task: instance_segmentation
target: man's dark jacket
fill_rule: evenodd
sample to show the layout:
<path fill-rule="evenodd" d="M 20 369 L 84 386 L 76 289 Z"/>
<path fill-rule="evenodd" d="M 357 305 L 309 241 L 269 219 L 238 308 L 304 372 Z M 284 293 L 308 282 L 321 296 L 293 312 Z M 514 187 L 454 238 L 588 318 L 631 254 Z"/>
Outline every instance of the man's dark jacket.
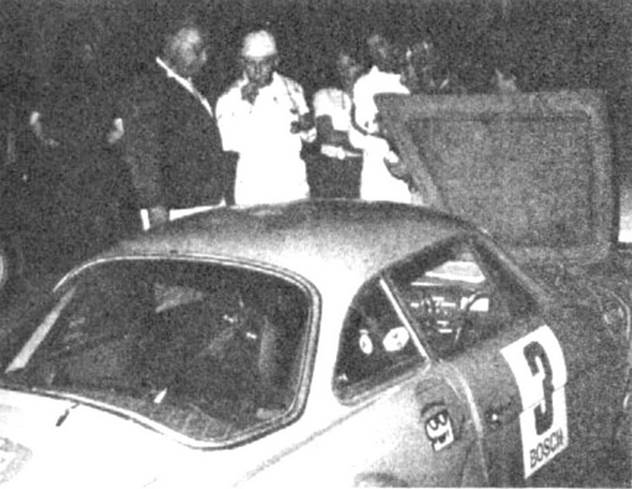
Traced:
<path fill-rule="evenodd" d="M 119 111 L 123 117 L 125 132 L 125 158 L 130 168 L 137 192 L 140 207 L 150 207 L 164 205 L 169 208 L 182 208 L 219 203 L 232 186 L 231 176 L 235 157 L 223 152 L 220 137 L 216 123 L 198 99 L 157 66 L 152 72 L 139 78 L 125 91 Z"/>

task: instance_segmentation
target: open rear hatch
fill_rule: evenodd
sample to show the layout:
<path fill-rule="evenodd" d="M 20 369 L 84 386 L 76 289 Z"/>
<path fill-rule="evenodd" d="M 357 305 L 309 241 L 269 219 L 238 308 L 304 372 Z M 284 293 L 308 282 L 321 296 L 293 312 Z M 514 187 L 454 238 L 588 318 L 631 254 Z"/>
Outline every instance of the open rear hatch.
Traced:
<path fill-rule="evenodd" d="M 378 95 L 376 101 L 385 123 L 426 204 L 440 208 L 478 224 L 511 249 L 519 260 L 564 258 L 587 263 L 605 257 L 616 235 L 615 196 L 613 188 L 611 151 L 604 96 L 599 92 L 587 91 L 498 95 L 434 96 Z"/>

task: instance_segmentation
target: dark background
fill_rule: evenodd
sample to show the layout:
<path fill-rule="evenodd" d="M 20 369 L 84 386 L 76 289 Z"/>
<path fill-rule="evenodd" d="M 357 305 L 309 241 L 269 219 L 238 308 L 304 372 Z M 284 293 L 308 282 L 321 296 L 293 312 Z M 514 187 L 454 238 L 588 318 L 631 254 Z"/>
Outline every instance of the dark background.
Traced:
<path fill-rule="evenodd" d="M 56 39 L 66 20 L 79 16 L 91 21 L 96 41 L 103 47 L 101 53 L 107 81 L 114 91 L 148 66 L 160 49 L 164 32 L 170 21 L 187 13 L 195 15 L 211 30 L 211 56 L 200 84 L 213 99 L 238 75 L 235 65 L 236 53 L 244 33 L 256 26 L 267 25 L 276 35 L 282 57 L 281 71 L 302 83 L 309 98 L 316 88 L 333 83 L 332 58 L 340 44 L 349 44 L 362 50 L 366 36 L 374 29 L 382 30 L 405 44 L 427 38 L 432 39 L 443 57 L 471 91 L 485 91 L 494 65 L 507 64 L 515 71 L 522 89 L 528 91 L 591 88 L 606 90 L 612 124 L 616 167 L 626 174 L 632 157 L 628 143 L 632 126 L 629 108 L 632 102 L 632 64 L 628 55 L 632 38 L 632 2 L 625 0 L 214 0 L 1 0 L 0 67 L 5 93 L 10 92 L 13 102 L 28 108 L 39 86 L 49 77 Z"/>

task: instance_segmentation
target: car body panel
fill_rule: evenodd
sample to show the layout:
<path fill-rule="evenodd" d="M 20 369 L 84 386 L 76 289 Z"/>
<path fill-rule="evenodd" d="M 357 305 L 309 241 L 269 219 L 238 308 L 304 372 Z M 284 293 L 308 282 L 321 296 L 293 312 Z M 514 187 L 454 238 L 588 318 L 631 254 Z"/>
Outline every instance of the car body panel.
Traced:
<path fill-rule="evenodd" d="M 136 433 L 126 439 L 126 453 L 142 453 L 146 463 L 139 464 L 124 485 L 158 487 L 259 485 L 273 483 L 312 485 L 395 485 L 400 484 L 442 486 L 513 485 L 576 482 L 568 472 L 607 444 L 607 432 L 613 425 L 621 392 L 609 388 L 600 396 L 598 388 L 622 381 L 614 373 L 625 364 L 626 354 L 620 336 L 602 320 L 602 304 L 580 287 L 584 295 L 570 294 L 524 272 L 494 241 L 468 224 L 439 211 L 385 203 L 339 202 L 299 202 L 286 205 L 216 211 L 191 217 L 123 244 L 70 272 L 55 288 L 62 297 L 74 283 L 97 267 L 118 264 L 130 270 L 133 263 L 189 263 L 258 271 L 296 285 L 309 296 L 309 337 L 298 408 L 288 422 L 273 422 L 271 429 L 253 437 L 246 436 L 226 445 L 194 443 L 141 416 L 92 400 L 61 393 L 38 402 L 47 406 L 41 422 L 56 434 L 41 442 L 51 444 L 62 433 L 68 433 L 67 450 L 59 450 L 60 457 L 102 439 L 99 450 L 81 450 L 92 475 L 107 471 L 102 459 L 91 455 L 116 448 L 125 430 Z M 395 284 L 396 272 L 416 260 L 423 266 L 435 250 L 463 242 L 487 249 L 490 260 L 538 305 L 525 320 L 509 320 L 497 334 L 468 346 L 465 352 L 446 357 L 436 353 L 410 316 Z M 336 388 L 337 365 L 342 333 L 353 305 L 367 284 L 378 284 L 416 345 L 418 362 L 396 376 L 348 396 Z M 521 382 L 503 351 L 543 329 L 553 335 L 562 352 L 567 383 L 554 386 L 566 403 L 568 443 L 530 476 L 523 468 L 525 449 L 520 414 L 546 398 L 543 393 L 523 409 Z M 44 471 L 51 483 L 58 474 L 68 487 L 86 485 L 86 479 L 64 477 L 63 465 L 73 459 L 50 457 L 60 465 Z M 6 393 L 2 390 L 3 412 L 10 412 L 38 392 Z M 2 430 L 2 436 L 23 447 L 38 446 L 35 440 L 27 442 L 22 433 Z M 541 387 L 546 371 L 540 355 L 530 381 Z M 117 457 L 108 466 L 120 466 Z"/>
<path fill-rule="evenodd" d="M 172 463 L 182 457 L 184 451 L 176 443 L 166 441 L 151 430 L 123 416 L 113 416 L 106 411 L 95 409 L 69 399 L 33 395 L 29 393 L 1 391 L 0 396 L 0 427 L 3 443 L 3 478 L 14 487 L 38 487 L 62 482 L 70 487 L 78 487 L 87 484 L 103 487 L 143 486 L 154 480 L 160 467 Z M 24 466 L 11 470 L 4 464 L 13 465 L 20 456 Z M 25 455 L 19 454 L 17 449 L 7 450 L 9 443 L 21 447 Z M 140 452 L 147 456 L 138 458 Z"/>
<path fill-rule="evenodd" d="M 458 430 L 458 436 L 448 450 L 434 451 L 425 429 L 424 406 L 438 399 L 444 399 L 451 389 L 437 382 L 431 373 L 410 376 L 398 385 L 368 395 L 341 408 L 337 423 L 325 427 L 297 451 L 287 454 L 272 467 L 254 477 L 251 482 L 255 485 L 298 483 L 312 487 L 321 487 L 325 484 L 340 484 L 347 486 L 362 484 L 375 485 L 383 482 L 390 486 L 404 484 L 414 486 L 450 486 L 466 484 L 482 484 L 485 480 L 476 433 L 468 419 L 467 409 L 450 403 L 450 409 L 460 414 Z M 434 471 L 435 467 L 449 467 L 454 470 Z M 457 398 L 452 393 L 450 400 Z"/>

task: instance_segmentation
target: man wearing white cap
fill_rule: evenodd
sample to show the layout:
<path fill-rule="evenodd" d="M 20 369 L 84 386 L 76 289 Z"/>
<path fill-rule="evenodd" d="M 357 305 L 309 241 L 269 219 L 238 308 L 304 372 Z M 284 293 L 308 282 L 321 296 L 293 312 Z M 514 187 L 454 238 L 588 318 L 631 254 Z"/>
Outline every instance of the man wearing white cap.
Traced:
<path fill-rule="evenodd" d="M 244 73 L 217 101 L 216 116 L 224 150 L 239 153 L 235 183 L 235 203 L 240 206 L 291 201 L 308 197 L 309 193 L 304 162 L 300 156 L 303 141 L 313 142 L 316 135 L 302 87 L 294 81 L 276 72 L 278 53 L 274 37 L 264 29 L 245 35 L 239 59 Z"/>

